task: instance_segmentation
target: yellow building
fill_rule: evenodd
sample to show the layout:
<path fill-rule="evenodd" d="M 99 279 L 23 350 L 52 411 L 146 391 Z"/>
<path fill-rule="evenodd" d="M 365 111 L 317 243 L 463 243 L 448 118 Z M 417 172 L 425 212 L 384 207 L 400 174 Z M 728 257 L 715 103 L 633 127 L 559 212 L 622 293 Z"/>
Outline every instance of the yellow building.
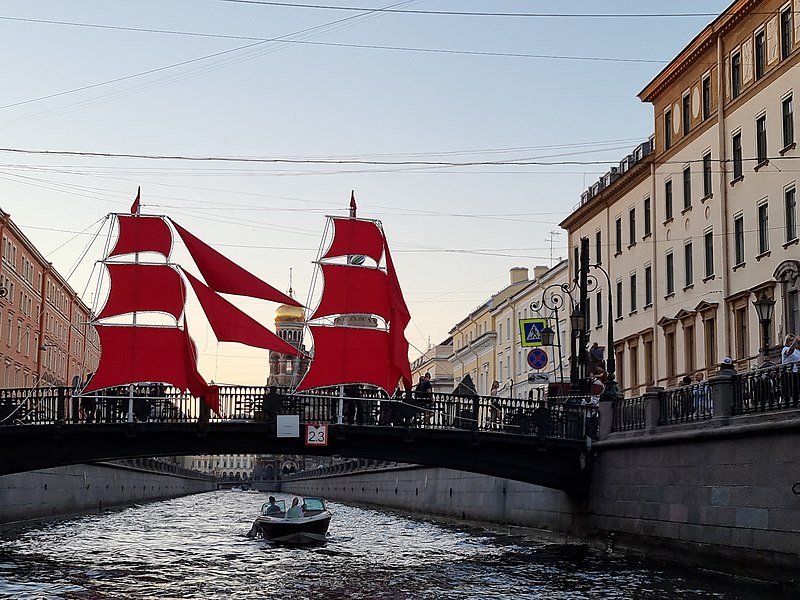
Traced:
<path fill-rule="evenodd" d="M 762 363 L 762 324 L 769 339 L 767 352 L 771 358 L 785 333 L 800 331 L 800 270 L 796 199 L 798 154 L 793 113 L 793 97 L 800 80 L 797 68 L 800 57 L 800 2 L 739 0 L 700 33 L 640 93 L 641 100 L 653 104 L 655 134 L 583 194 L 580 207 L 563 222 L 575 255 L 582 236 L 590 239 L 590 263 L 600 263 L 609 273 L 614 294 L 615 342 L 618 382 L 627 395 L 638 395 L 649 385 L 669 386 L 699 370 L 712 374 L 724 356 L 731 356 L 739 369 Z M 772 320 L 760 323 L 753 302 L 760 298 L 775 302 Z M 593 331 L 602 327 L 596 305 L 590 301 Z"/>

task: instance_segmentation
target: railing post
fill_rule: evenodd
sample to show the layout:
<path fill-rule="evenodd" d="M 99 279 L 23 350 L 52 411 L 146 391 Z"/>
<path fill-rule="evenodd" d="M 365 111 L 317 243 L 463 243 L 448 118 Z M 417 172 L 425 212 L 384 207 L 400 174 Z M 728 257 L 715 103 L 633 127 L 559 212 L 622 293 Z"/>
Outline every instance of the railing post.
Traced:
<path fill-rule="evenodd" d="M 480 400 L 480 396 L 473 396 L 472 419 L 471 427 L 474 431 L 479 429 L 479 414 Z"/>
<path fill-rule="evenodd" d="M 709 378 L 708 382 L 710 387 L 710 392 L 713 409 L 712 419 L 723 425 L 727 424 L 732 416 L 734 400 L 734 380 L 736 373 L 735 368 L 731 365 L 723 364 L 717 374 Z"/>
<path fill-rule="evenodd" d="M 60 424 L 65 422 L 66 408 L 65 388 L 62 387 L 57 388 L 56 413 L 56 421 Z"/>
<path fill-rule="evenodd" d="M 599 441 L 607 439 L 611 433 L 613 425 L 614 404 L 619 401 L 615 400 L 607 400 L 602 398 L 602 395 L 598 404 L 599 420 L 598 437 Z"/>
<path fill-rule="evenodd" d="M 649 433 L 653 434 L 660 421 L 661 392 L 663 392 L 665 388 L 657 387 L 649 387 L 644 395 L 644 410 L 645 430 Z"/>

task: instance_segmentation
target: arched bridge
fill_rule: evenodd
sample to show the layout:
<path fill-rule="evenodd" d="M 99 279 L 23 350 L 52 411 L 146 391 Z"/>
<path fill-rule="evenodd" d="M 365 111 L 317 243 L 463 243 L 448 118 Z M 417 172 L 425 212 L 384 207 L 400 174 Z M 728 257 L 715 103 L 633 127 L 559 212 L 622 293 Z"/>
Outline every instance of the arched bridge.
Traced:
<path fill-rule="evenodd" d="M 281 389 L 270 395 L 264 387 L 220 386 L 219 412 L 212 412 L 204 401 L 156 385 L 126 388 L 88 397 L 75 396 L 70 388 L 0 389 L 0 475 L 78 463 L 126 458 L 204 454 L 278 454 L 331 455 L 402 462 L 455 469 L 523 481 L 570 492 L 584 492 L 589 482 L 587 447 L 596 436 L 598 421 L 597 408 L 575 400 L 566 402 L 439 394 L 416 400 L 408 396 L 388 398 L 348 388 L 349 395 L 337 392 L 297 395 Z"/>

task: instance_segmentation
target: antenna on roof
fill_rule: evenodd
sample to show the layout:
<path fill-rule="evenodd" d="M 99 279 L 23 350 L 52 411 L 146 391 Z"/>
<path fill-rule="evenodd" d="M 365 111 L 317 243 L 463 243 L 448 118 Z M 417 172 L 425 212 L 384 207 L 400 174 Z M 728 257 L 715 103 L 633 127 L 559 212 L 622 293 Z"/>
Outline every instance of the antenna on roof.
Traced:
<path fill-rule="evenodd" d="M 554 267 L 553 266 L 553 245 L 556 237 L 561 235 L 561 232 L 556 230 L 552 230 L 548 232 L 548 237 L 544 240 L 550 242 L 550 268 Z"/>

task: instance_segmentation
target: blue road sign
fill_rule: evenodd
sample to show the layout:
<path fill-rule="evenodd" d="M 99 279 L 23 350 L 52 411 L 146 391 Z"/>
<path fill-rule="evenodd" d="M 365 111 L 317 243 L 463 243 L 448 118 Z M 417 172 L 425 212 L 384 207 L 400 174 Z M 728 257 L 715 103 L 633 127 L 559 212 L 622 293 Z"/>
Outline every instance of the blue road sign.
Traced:
<path fill-rule="evenodd" d="M 531 368 L 539 370 L 545 368 L 548 362 L 548 357 L 546 351 L 540 348 L 533 348 L 528 352 L 527 359 L 528 363 Z"/>
<path fill-rule="evenodd" d="M 530 347 L 541 346 L 541 332 L 547 325 L 547 319 L 541 318 L 534 318 L 530 319 L 523 319 L 519 320 L 521 339 L 521 345 L 524 347 Z"/>

